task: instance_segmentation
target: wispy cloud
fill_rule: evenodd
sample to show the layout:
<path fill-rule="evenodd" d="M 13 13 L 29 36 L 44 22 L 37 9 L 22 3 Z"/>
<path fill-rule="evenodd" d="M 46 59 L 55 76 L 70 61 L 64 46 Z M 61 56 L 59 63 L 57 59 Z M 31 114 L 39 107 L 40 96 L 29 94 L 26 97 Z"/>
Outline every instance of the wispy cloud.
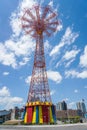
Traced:
<path fill-rule="evenodd" d="M 66 51 L 65 56 L 64 54 L 63 59 L 68 60 L 75 58 L 77 54 L 78 54 L 80 50 L 73 50 L 69 51 Z"/>
<path fill-rule="evenodd" d="M 68 70 L 70 71 L 65 71 L 65 74 L 66 78 L 72 77 L 73 78 L 79 78 L 83 79 L 87 78 L 87 70 L 85 70 L 81 72 L 79 72 L 75 70 Z"/>
<path fill-rule="evenodd" d="M 82 67 L 83 67 L 87 68 L 87 44 L 84 49 L 84 51 L 82 55 L 80 57 L 80 61 L 79 65 Z"/>
<path fill-rule="evenodd" d="M 45 54 L 48 54 L 52 47 L 50 44 L 48 40 L 47 39 L 44 43 Z"/>
<path fill-rule="evenodd" d="M 62 64 L 64 64 L 65 67 L 69 67 L 71 64 L 76 58 L 76 57 L 80 51 L 81 50 L 76 48 L 69 51 L 66 51 L 64 55 L 61 59 L 56 65 L 56 67 L 57 67 Z"/>
<path fill-rule="evenodd" d="M 71 31 L 73 30 L 69 27 L 68 26 L 65 32 L 65 33 L 61 39 L 60 43 L 54 47 L 50 53 L 50 56 L 53 56 L 59 53 L 61 48 L 65 46 L 66 44 L 67 46 L 73 44 L 71 43 L 75 43 L 74 42 L 79 35 L 79 34 Z"/>
<path fill-rule="evenodd" d="M 3 72 L 3 75 L 6 76 L 10 74 L 9 72 Z"/>

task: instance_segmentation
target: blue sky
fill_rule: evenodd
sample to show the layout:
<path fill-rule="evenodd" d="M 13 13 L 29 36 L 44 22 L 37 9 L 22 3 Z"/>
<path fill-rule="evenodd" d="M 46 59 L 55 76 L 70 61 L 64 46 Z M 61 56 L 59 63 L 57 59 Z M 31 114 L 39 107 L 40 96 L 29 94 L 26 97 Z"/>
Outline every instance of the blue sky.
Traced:
<path fill-rule="evenodd" d="M 50 89 L 51 93 L 52 101 L 55 104 L 60 101 L 64 100 L 68 103 L 68 108 L 71 108 L 76 109 L 76 102 L 80 101 L 84 98 L 86 106 L 87 108 L 87 35 L 87 0 L 32 0 L 1 0 L 0 3 L 0 110 L 3 109 L 7 109 L 15 107 L 13 106 L 18 106 L 20 107 L 26 104 L 29 87 L 30 79 L 32 72 L 34 56 L 35 42 L 35 40 L 29 36 L 25 36 L 22 32 L 21 27 L 21 22 L 20 18 L 23 14 L 24 9 L 29 7 L 30 9 L 34 4 L 39 2 L 42 6 L 47 5 L 49 4 L 53 9 L 57 11 L 60 24 L 57 29 L 58 29 L 58 32 L 54 33 L 53 37 L 45 38 L 44 41 L 45 50 L 46 64 L 48 77 Z"/>

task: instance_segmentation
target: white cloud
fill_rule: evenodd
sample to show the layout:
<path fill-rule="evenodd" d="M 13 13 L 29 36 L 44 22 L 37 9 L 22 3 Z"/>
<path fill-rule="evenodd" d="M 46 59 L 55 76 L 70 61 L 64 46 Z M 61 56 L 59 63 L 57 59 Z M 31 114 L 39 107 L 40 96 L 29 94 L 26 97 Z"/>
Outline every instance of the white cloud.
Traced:
<path fill-rule="evenodd" d="M 26 8 L 30 8 L 34 5 L 37 4 L 37 0 L 22 0 L 22 2 L 20 4 L 20 10 L 22 10 Z"/>
<path fill-rule="evenodd" d="M 13 33 L 10 39 L 5 41 L 4 43 L 0 43 L 0 63 L 7 66 L 10 66 L 15 69 L 16 68 L 17 68 L 26 64 L 28 64 L 26 63 L 30 60 L 31 54 L 35 47 L 35 43 L 33 39 L 31 37 L 22 35 L 21 32 L 21 17 L 22 17 L 24 12 L 24 8 L 28 8 L 33 7 L 31 6 L 37 2 L 37 0 L 30 0 L 32 1 L 26 0 L 22 0 L 19 4 L 18 9 L 17 7 L 16 11 L 13 12 L 10 18 L 10 24 L 12 28 Z"/>
<path fill-rule="evenodd" d="M 9 72 L 3 72 L 3 75 L 6 76 L 10 74 Z"/>
<path fill-rule="evenodd" d="M 30 84 L 31 78 L 31 76 L 28 76 L 25 80 L 26 83 L 29 84 Z"/>
<path fill-rule="evenodd" d="M 49 3 L 50 6 L 53 7 L 53 0 L 51 0 Z"/>
<path fill-rule="evenodd" d="M 76 56 L 79 52 L 81 50 L 72 50 L 70 51 L 66 51 L 65 56 L 64 54 L 63 59 L 68 60 L 69 60 L 76 57 Z"/>
<path fill-rule="evenodd" d="M 9 40 L 5 42 L 5 46 L 8 50 L 9 51 L 13 52 L 16 56 L 26 56 L 30 54 L 31 54 L 31 53 L 34 49 L 35 44 L 32 39 L 33 38 L 29 38 L 28 36 L 22 36 L 22 37 L 15 42 L 16 41 Z"/>
<path fill-rule="evenodd" d="M 76 102 L 72 102 L 68 104 L 68 108 L 70 109 L 75 108 Z"/>
<path fill-rule="evenodd" d="M 80 56 L 80 63 L 79 63 L 81 67 L 83 67 L 87 68 L 87 44 L 84 49 L 84 51 L 83 55 Z"/>
<path fill-rule="evenodd" d="M 12 12 L 10 24 L 12 28 L 13 34 L 13 36 L 19 36 L 21 32 L 21 20 L 22 19 L 18 18 L 19 17 L 15 15 L 17 14 L 13 13 Z"/>
<path fill-rule="evenodd" d="M 0 97 L 3 96 L 10 96 L 10 94 L 9 89 L 5 86 L 4 85 L 2 89 L 0 89 Z"/>
<path fill-rule="evenodd" d="M 69 101 L 69 98 L 65 98 L 61 101 Z"/>
<path fill-rule="evenodd" d="M 75 59 L 77 55 L 80 51 L 80 49 L 77 50 L 76 48 L 69 51 L 66 51 L 64 55 L 61 59 L 56 65 L 56 67 L 57 67 L 62 64 L 64 63 L 64 67 L 69 67 L 71 64 Z"/>
<path fill-rule="evenodd" d="M 49 50 L 53 47 L 50 45 L 48 40 L 46 40 L 44 44 L 44 48 L 46 53 L 49 53 Z"/>
<path fill-rule="evenodd" d="M 66 78 L 70 77 L 75 78 L 79 78 L 83 79 L 87 78 L 87 70 L 81 71 L 83 72 L 78 72 L 74 70 L 69 70 L 71 71 L 65 71 L 65 74 Z"/>
<path fill-rule="evenodd" d="M 22 61 L 19 62 L 19 66 L 23 66 L 27 64 L 30 59 L 31 58 L 25 57 L 24 57 Z"/>
<path fill-rule="evenodd" d="M 62 81 L 62 77 L 59 72 L 50 70 L 48 71 L 47 72 L 48 79 L 49 79 L 57 83 L 60 83 Z M 26 83 L 29 84 L 30 84 L 31 76 L 28 76 L 25 80 Z"/>
<path fill-rule="evenodd" d="M 60 83 L 62 81 L 62 77 L 59 72 L 50 70 L 48 71 L 47 72 L 48 78 L 53 81 L 57 83 Z"/>
<path fill-rule="evenodd" d="M 87 89 L 87 86 L 84 86 L 85 89 Z"/>
<path fill-rule="evenodd" d="M 71 64 L 75 59 L 73 59 L 69 60 L 66 64 L 65 62 L 65 66 L 66 68 L 70 66 Z"/>
<path fill-rule="evenodd" d="M 14 68 L 17 66 L 16 61 L 16 60 L 15 56 L 13 52 L 9 52 L 9 49 L 8 51 L 4 44 L 0 43 L 0 55 L 1 53 L 0 57 L 0 61 L 3 65 L 12 66 Z"/>
<path fill-rule="evenodd" d="M 0 107 L 1 105 L 0 110 L 1 108 L 4 109 L 10 109 L 18 105 L 18 106 L 23 104 L 23 99 L 19 97 L 12 97 L 10 93 L 10 90 L 5 86 L 3 86 L 0 90 Z"/>
<path fill-rule="evenodd" d="M 51 90 L 50 94 L 51 96 L 55 94 L 56 91 L 55 90 Z"/>
<path fill-rule="evenodd" d="M 78 90 L 76 89 L 75 88 L 74 93 L 78 93 Z"/>
<path fill-rule="evenodd" d="M 58 26 L 57 25 L 56 34 L 57 32 L 62 30 L 63 26 L 60 22 Z"/>
<path fill-rule="evenodd" d="M 20 66 L 22 66 L 26 64 L 27 64 L 27 63 L 30 59 L 31 55 L 34 50 L 35 46 L 35 44 L 32 39 L 33 38 L 29 38 L 28 36 L 23 36 L 15 42 L 13 39 L 10 39 L 6 41 L 5 41 L 4 45 L 2 42 L 0 45 L 0 53 L 1 53 L 0 57 L 0 61 L 3 65 L 10 66 L 14 68 L 16 68 Z"/>
<path fill-rule="evenodd" d="M 35 46 L 35 42 L 32 38 L 28 36 L 24 36 L 21 32 L 22 32 L 21 27 L 21 17 L 23 16 L 25 9 L 29 8 L 33 8 L 31 7 L 36 4 L 38 0 L 30 0 L 32 1 L 26 0 L 21 0 L 23 1 L 19 2 L 19 6 L 17 8 L 14 12 L 12 12 L 10 19 L 10 24 L 12 28 L 13 33 L 12 34 L 11 38 L 7 40 L 3 43 L 1 43 L 0 48 L 0 52 L 1 54 L 0 59 L 0 63 L 7 66 L 11 66 L 13 69 L 14 67 L 14 69 L 27 64 L 28 61 L 30 60 L 33 49 L 34 51 Z M 46 49 L 46 52 L 48 52 L 51 47 L 51 46 L 47 40 L 44 45 Z M 51 0 L 51 4 L 52 6 L 52 2 Z"/>
<path fill-rule="evenodd" d="M 73 30 L 69 27 L 67 27 L 66 31 L 62 38 L 61 39 L 60 43 L 54 47 L 50 53 L 50 57 L 51 56 L 58 54 L 61 48 L 66 45 L 71 45 L 73 42 L 74 44 L 74 42 L 79 35 L 79 34 L 71 31 Z"/>
<path fill-rule="evenodd" d="M 22 0 L 19 4 L 19 5 L 16 11 L 14 11 L 11 15 L 10 20 L 11 18 L 10 24 L 12 28 L 13 32 L 13 36 L 19 36 L 21 31 L 21 17 L 23 16 L 24 12 L 25 9 L 30 8 L 34 5 L 35 5 L 36 2 L 37 4 L 37 0 Z"/>

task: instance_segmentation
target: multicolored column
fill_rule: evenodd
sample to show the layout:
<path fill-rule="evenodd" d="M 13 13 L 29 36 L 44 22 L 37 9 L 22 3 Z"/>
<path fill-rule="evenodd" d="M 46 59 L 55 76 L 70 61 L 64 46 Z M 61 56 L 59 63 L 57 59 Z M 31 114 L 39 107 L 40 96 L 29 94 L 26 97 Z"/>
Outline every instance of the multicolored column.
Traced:
<path fill-rule="evenodd" d="M 26 104 L 26 107 L 24 117 L 24 123 L 27 124 L 55 124 L 56 122 L 56 118 L 55 107 L 52 103 L 48 102 L 41 102 L 37 101 L 39 102 L 31 102 Z"/>

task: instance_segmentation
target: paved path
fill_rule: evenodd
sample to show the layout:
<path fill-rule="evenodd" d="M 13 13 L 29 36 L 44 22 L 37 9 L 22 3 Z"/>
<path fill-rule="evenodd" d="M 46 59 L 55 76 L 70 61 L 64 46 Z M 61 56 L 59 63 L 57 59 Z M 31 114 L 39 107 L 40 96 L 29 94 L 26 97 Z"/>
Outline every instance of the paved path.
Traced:
<path fill-rule="evenodd" d="M 24 126 L 20 125 L 16 126 L 4 126 L 0 125 L 0 130 L 87 130 L 87 123 L 83 123 L 81 124 L 75 124 L 61 125 L 41 125 L 37 126 L 39 125 L 29 126 Z"/>

